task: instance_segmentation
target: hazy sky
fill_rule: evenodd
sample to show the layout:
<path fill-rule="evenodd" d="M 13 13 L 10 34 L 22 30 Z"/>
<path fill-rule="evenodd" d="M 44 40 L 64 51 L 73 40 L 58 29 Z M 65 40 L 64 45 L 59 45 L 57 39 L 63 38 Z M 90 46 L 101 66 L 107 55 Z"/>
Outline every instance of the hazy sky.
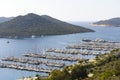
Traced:
<path fill-rule="evenodd" d="M 68 21 L 92 21 L 104 19 L 107 19 L 115 17 L 120 17 L 120 0 L 0 0 L 0 16 L 5 16 L 7 17 L 20 15 L 24 15 L 28 13 L 35 13 L 41 15 L 45 14 L 61 20 Z"/>

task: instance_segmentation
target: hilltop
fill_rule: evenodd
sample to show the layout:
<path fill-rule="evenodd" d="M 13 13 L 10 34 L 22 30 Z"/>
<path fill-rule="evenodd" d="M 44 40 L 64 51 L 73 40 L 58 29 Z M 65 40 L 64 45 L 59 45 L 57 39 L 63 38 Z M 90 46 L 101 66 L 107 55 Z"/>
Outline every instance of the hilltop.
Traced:
<path fill-rule="evenodd" d="M 107 19 L 109 20 L 103 20 L 93 23 L 93 25 L 104 26 L 109 26 L 120 27 L 120 17 L 116 17 L 118 18 Z"/>
<path fill-rule="evenodd" d="M 30 37 L 32 35 L 40 36 L 43 35 L 59 35 L 66 34 L 79 33 L 88 32 L 92 32 L 94 31 L 80 26 L 73 25 L 69 23 L 61 21 L 46 15 L 39 16 L 39 15 L 31 13 L 28 14 L 23 16 L 18 16 L 8 21 L 4 22 L 0 24 L 0 37 L 16 36 L 25 37 Z"/>

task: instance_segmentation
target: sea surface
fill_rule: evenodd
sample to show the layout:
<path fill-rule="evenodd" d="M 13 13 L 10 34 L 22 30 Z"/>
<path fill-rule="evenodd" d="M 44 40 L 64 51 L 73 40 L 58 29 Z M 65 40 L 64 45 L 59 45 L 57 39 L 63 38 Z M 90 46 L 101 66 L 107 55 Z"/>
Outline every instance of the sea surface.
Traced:
<path fill-rule="evenodd" d="M 95 26 L 95 27 L 90 25 L 90 22 L 72 22 L 70 23 L 78 25 L 95 30 L 95 32 L 83 33 L 72 34 L 64 35 L 47 36 L 44 36 L 36 38 L 32 38 L 16 39 L 12 39 L 0 38 L 0 59 L 4 57 L 14 56 L 17 57 L 22 57 L 22 54 L 29 52 L 39 52 L 43 51 L 44 52 L 46 50 L 50 48 L 65 48 L 67 45 L 72 44 L 77 44 L 82 42 L 80 41 L 84 38 L 93 39 L 100 38 L 111 41 L 120 41 L 120 27 L 105 27 Z M 12 69 L 4 68 L 0 68 L 0 80 L 16 80 L 23 77 L 33 76 L 37 74 L 43 75 L 43 76 L 47 74 L 43 73 L 33 72 L 28 71 L 24 71 Z M 86 58 L 92 58 L 95 56 L 83 56 Z M 71 62 L 67 62 L 69 65 L 74 63 Z M 9 40 L 9 44 L 8 42 Z M 58 53 L 57 55 L 59 55 Z"/>

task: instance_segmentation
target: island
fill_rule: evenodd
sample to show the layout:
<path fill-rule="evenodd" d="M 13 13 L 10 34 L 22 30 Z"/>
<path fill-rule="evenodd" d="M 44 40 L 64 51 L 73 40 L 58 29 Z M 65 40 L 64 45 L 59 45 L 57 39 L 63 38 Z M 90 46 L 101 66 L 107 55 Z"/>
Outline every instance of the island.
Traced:
<path fill-rule="evenodd" d="M 79 26 L 75 25 L 65 22 L 59 20 L 46 15 L 40 15 L 42 16 L 33 13 L 29 13 L 29 14 L 23 16 L 19 16 L 15 17 L 12 19 L 8 21 L 1 23 L 0 24 L 0 37 L 29 37 L 48 35 L 59 35 L 68 34 L 79 33 L 90 32 L 94 32 L 93 30 L 89 29 Z"/>
<path fill-rule="evenodd" d="M 99 22 L 95 22 L 91 25 L 96 26 L 107 26 L 120 27 L 120 17 L 116 17 L 118 18 L 112 18 L 112 19 L 97 21 Z"/>

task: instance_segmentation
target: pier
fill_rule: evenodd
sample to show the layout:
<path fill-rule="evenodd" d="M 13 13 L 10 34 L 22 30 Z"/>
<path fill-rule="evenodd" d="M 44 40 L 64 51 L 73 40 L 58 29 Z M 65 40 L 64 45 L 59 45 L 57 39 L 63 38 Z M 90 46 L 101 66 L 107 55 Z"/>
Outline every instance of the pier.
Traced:
<path fill-rule="evenodd" d="M 64 67 L 65 65 L 66 64 L 53 62 L 45 61 L 37 60 L 24 58 L 18 58 L 12 57 L 8 57 L 6 58 L 2 58 L 2 61 L 15 62 L 24 63 L 36 65 L 44 64 L 48 66 L 59 67 Z"/>
<path fill-rule="evenodd" d="M 67 54 L 79 54 L 79 51 L 78 50 L 68 49 L 59 49 L 51 48 L 46 51 L 49 52 L 60 53 Z"/>
<path fill-rule="evenodd" d="M 0 61 L 0 68 L 9 68 L 13 69 L 22 70 L 30 71 L 39 72 L 49 73 L 53 70 L 50 69 L 46 69 L 42 68 L 35 66 L 37 67 L 29 66 L 21 65 L 10 63 L 1 63 Z"/>
<path fill-rule="evenodd" d="M 70 50 L 57 49 L 59 52 L 56 53 L 60 53 L 62 52 L 65 51 L 67 52 L 61 54 L 73 54 L 73 56 L 76 55 L 80 54 L 83 55 L 96 55 L 94 56 L 104 53 L 100 51 L 96 51 L 89 49 L 85 48 L 83 49 L 79 49 L 77 48 L 76 50 L 75 46 L 73 49 L 73 46 L 71 50 Z M 51 50 L 51 47 L 49 50 L 48 48 L 48 52 L 53 52 L 55 53 L 57 52 L 52 50 L 54 49 Z M 77 54 L 74 53 L 75 51 L 76 53 Z M 108 51 L 103 51 L 106 52 Z M 56 50 L 55 48 L 54 50 Z M 70 46 L 70 48 L 71 48 L 71 47 Z"/>
<path fill-rule="evenodd" d="M 40 58 L 49 59 L 58 60 L 71 61 L 76 61 L 80 60 L 80 58 L 76 58 L 71 56 L 72 57 L 59 56 L 46 54 L 38 54 L 30 53 L 26 53 L 28 54 L 23 54 L 23 56 L 28 57 Z"/>

